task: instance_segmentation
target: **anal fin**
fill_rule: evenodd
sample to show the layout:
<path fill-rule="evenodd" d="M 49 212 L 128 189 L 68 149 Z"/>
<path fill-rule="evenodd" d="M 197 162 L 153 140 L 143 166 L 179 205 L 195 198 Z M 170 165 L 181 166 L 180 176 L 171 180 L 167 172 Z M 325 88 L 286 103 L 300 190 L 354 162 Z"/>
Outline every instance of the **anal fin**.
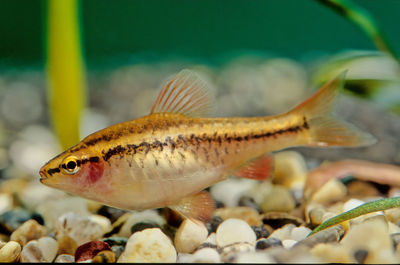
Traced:
<path fill-rule="evenodd" d="M 196 194 L 182 199 L 175 205 L 170 206 L 168 207 L 176 211 L 185 217 L 188 218 L 205 222 L 209 221 L 211 218 L 215 209 L 214 202 L 209 193 L 205 191 Z"/>
<path fill-rule="evenodd" d="M 238 176 L 245 178 L 257 180 L 265 180 L 270 178 L 272 174 L 274 162 L 273 157 L 271 154 L 266 154 L 252 160 L 251 160 L 242 167 L 237 171 L 233 175 Z"/>

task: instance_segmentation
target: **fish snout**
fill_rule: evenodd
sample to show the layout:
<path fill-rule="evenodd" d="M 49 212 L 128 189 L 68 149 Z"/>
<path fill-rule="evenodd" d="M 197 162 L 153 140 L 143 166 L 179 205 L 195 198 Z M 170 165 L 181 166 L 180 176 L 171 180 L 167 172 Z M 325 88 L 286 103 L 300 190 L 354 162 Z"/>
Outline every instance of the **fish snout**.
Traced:
<path fill-rule="evenodd" d="M 48 175 L 46 174 L 46 170 L 42 169 L 39 173 L 41 178 L 40 177 L 40 182 L 43 183 L 47 178 L 48 180 Z"/>

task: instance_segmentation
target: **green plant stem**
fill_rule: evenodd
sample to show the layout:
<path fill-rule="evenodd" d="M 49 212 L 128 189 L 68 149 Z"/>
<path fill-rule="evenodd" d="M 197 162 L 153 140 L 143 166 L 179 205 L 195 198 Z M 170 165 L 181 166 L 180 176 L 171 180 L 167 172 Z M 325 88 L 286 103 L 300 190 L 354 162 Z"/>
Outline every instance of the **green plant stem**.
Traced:
<path fill-rule="evenodd" d="M 311 232 L 308 236 L 332 226 L 339 224 L 343 222 L 372 212 L 381 211 L 393 208 L 400 207 L 400 197 L 391 197 L 393 198 L 388 198 L 374 201 L 363 204 L 353 209 L 333 217 L 327 220 L 320 225 Z"/>

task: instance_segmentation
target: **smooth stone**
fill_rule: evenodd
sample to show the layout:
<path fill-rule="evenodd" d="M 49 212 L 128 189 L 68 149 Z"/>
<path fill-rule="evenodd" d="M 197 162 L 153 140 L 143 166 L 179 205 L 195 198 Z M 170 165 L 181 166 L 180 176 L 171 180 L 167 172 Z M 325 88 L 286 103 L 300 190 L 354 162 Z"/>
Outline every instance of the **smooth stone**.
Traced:
<path fill-rule="evenodd" d="M 80 262 L 90 260 L 92 260 L 99 252 L 104 251 L 109 251 L 112 249 L 111 248 L 106 242 L 102 241 L 90 241 L 78 247 L 75 253 L 75 260 L 76 262 Z"/>
<path fill-rule="evenodd" d="M 234 261 L 236 263 L 276 263 L 276 262 L 268 253 L 260 252 L 239 252 L 236 257 Z"/>
<path fill-rule="evenodd" d="M 295 245 L 298 246 L 302 246 L 313 247 L 317 245 L 317 244 L 338 242 L 343 235 L 345 230 L 343 226 L 341 225 L 336 225 L 334 226 L 326 229 L 312 235 L 300 241 Z"/>
<path fill-rule="evenodd" d="M 309 200 L 315 203 L 319 203 L 325 205 L 341 200 L 347 195 L 347 189 L 346 187 L 340 180 L 336 179 L 331 179 L 316 191 L 315 192 Z"/>
<path fill-rule="evenodd" d="M 348 250 L 342 245 L 337 244 L 319 243 L 321 244 L 317 244 L 310 250 L 310 254 L 315 257 L 320 259 L 320 263 L 337 263 L 341 264 L 348 263 L 356 263 L 355 259 L 351 256 Z"/>
<path fill-rule="evenodd" d="M 14 241 L 10 241 L 6 243 L 0 248 L 0 262 L 8 263 L 12 262 L 16 262 L 21 252 L 21 247 L 19 243 Z"/>
<path fill-rule="evenodd" d="M 58 248 L 59 246 L 58 254 L 63 254 L 74 255 L 75 252 L 78 247 L 78 245 L 75 240 L 70 237 L 70 236 L 63 234 L 57 236 Z"/>
<path fill-rule="evenodd" d="M 118 260 L 118 262 L 176 262 L 177 258 L 177 254 L 175 249 L 169 237 L 168 237 L 158 228 L 151 228 L 137 232 L 130 236 L 126 245 L 125 250 L 121 255 Z"/>
<path fill-rule="evenodd" d="M 179 253 L 178 258 L 178 263 L 220 263 L 221 261 L 220 255 L 219 255 L 218 251 L 214 248 L 203 248 L 198 250 L 192 254 L 183 254 Z"/>
<path fill-rule="evenodd" d="M 289 249 L 293 247 L 297 242 L 298 241 L 290 239 L 286 239 L 282 241 L 282 246 L 285 248 Z"/>
<path fill-rule="evenodd" d="M 104 205 L 99 209 L 98 208 L 97 214 L 100 215 L 104 216 L 109 219 L 111 223 L 113 223 L 121 216 L 127 212 L 128 211 Z"/>
<path fill-rule="evenodd" d="M 304 239 L 310 234 L 312 230 L 304 226 L 299 226 L 301 227 L 296 227 L 292 229 L 290 235 L 290 239 L 297 241 L 300 241 Z"/>
<path fill-rule="evenodd" d="M 43 259 L 47 262 L 52 262 L 55 258 L 57 254 L 58 250 L 58 244 L 56 240 L 51 237 L 50 237 L 47 236 L 43 237 L 38 240 L 38 246 L 42 253 Z"/>
<path fill-rule="evenodd" d="M 198 250 L 202 248 L 217 248 L 216 239 L 216 233 L 214 232 L 210 234 L 209 235 L 205 241 L 200 244 L 200 246 L 196 249 Z"/>
<path fill-rule="evenodd" d="M 261 225 L 262 223 L 261 218 L 258 212 L 258 211 L 253 208 L 245 207 L 241 206 L 243 207 L 232 207 L 220 208 L 215 210 L 214 215 L 221 217 L 224 220 L 228 220 L 226 219 L 233 218 L 240 219 L 246 222 L 251 226 L 255 225 L 256 226 Z"/>
<path fill-rule="evenodd" d="M 146 211 L 135 212 L 131 213 L 127 219 L 122 226 L 119 232 L 118 231 L 118 236 L 127 238 L 131 236 L 132 233 L 131 230 L 134 225 L 141 222 L 152 222 L 158 224 L 161 228 L 165 223 L 165 219 L 160 216 L 157 211 L 153 210 L 144 210 Z M 122 215 L 121 218 L 123 217 Z"/>
<path fill-rule="evenodd" d="M 264 213 L 262 216 L 262 220 L 264 224 L 273 229 L 276 229 L 281 228 L 288 224 L 292 224 L 296 226 L 303 225 L 304 225 L 304 221 L 300 218 L 296 216 L 288 214 L 289 213 L 283 212 L 270 212 L 268 213 Z"/>
<path fill-rule="evenodd" d="M 261 250 L 266 249 L 273 247 L 283 247 L 282 242 L 280 239 L 272 237 L 270 237 L 266 239 L 261 239 L 256 242 L 256 249 L 257 249 Z"/>
<path fill-rule="evenodd" d="M 276 184 L 282 185 L 291 189 L 294 188 L 303 188 L 308 172 L 306 163 L 303 156 L 299 152 L 293 151 L 282 151 L 274 154 L 274 170 L 272 182 Z"/>
<path fill-rule="evenodd" d="M 290 239 L 291 232 L 296 226 L 293 224 L 287 224 L 280 228 L 273 231 L 273 233 L 271 233 L 269 237 L 277 238 L 281 240 L 282 241 L 286 239 Z"/>
<path fill-rule="evenodd" d="M 239 242 L 246 242 L 254 245 L 256 240 L 256 235 L 250 226 L 244 220 L 231 218 L 224 221 L 218 228 L 216 232 L 216 242 L 218 247 L 223 247 L 227 245 Z"/>
<path fill-rule="evenodd" d="M 397 260 L 393 252 L 393 243 L 389 233 L 387 224 L 385 219 L 381 217 L 373 217 L 360 223 L 352 225 L 341 241 L 341 244 L 353 255 L 357 250 L 362 249 L 368 251 L 368 255 L 366 258 L 365 263 L 396 263 Z"/>
<path fill-rule="evenodd" d="M 261 211 L 258 204 L 255 202 L 254 198 L 247 195 L 242 195 L 244 196 L 241 196 L 238 202 L 238 206 L 241 206 L 255 209 L 257 212 L 261 212 Z"/>
<path fill-rule="evenodd" d="M 220 255 L 222 263 L 223 262 L 234 262 L 239 252 L 253 252 L 255 251 L 254 244 L 252 244 L 245 242 L 237 242 L 239 243 L 235 243 L 224 246 L 220 251 Z"/>
<path fill-rule="evenodd" d="M 144 222 L 139 222 L 135 224 L 131 227 L 131 232 L 132 234 L 145 229 L 152 228 L 161 228 L 157 223 L 150 221 L 142 221 Z"/>
<path fill-rule="evenodd" d="M 38 223 L 36 220 L 31 219 L 25 222 L 11 234 L 10 239 L 11 241 L 15 241 L 19 243 L 22 247 L 23 246 L 31 240 L 37 239 L 40 238 L 45 235 L 46 231 L 46 228 Z"/>
<path fill-rule="evenodd" d="M 353 253 L 354 259 L 355 259 L 357 263 L 361 264 L 365 264 L 364 263 L 366 259 L 369 254 L 369 252 L 367 250 L 363 249 L 359 249 L 357 250 Z"/>
<path fill-rule="evenodd" d="M 127 242 L 127 238 L 123 237 L 108 237 L 110 238 L 105 238 L 101 240 L 105 242 L 109 245 L 112 246 L 125 246 Z"/>
<path fill-rule="evenodd" d="M 57 237 L 64 235 L 68 235 L 70 237 L 76 242 L 78 246 L 90 241 L 98 240 L 104 235 L 104 231 L 102 226 L 96 222 L 90 220 L 87 216 L 83 216 L 70 212 L 63 215 L 57 220 L 56 229 L 56 233 Z"/>
<path fill-rule="evenodd" d="M 17 208 L 4 212 L 0 215 L 0 229 L 6 233 L 6 232 L 11 234 L 13 232 L 25 222 L 31 219 L 34 219 L 31 212 L 28 211 L 22 208 Z M 37 220 L 35 221 L 39 221 L 41 220 Z"/>
<path fill-rule="evenodd" d="M 208 230 L 202 222 L 194 222 L 189 219 L 185 219 L 181 224 L 178 229 L 175 235 L 174 242 L 176 250 L 181 253 L 190 253 L 194 251 L 199 245 L 207 239 L 208 234 Z"/>
<path fill-rule="evenodd" d="M 43 256 L 43 254 L 38 244 L 38 241 L 36 240 L 30 240 L 23 248 L 21 252 L 20 259 L 20 260 L 22 263 L 31 262 L 46 262 L 46 261 Z"/>
<path fill-rule="evenodd" d="M 216 232 L 216 231 L 218 227 L 223 221 L 224 220 L 220 217 L 216 215 L 215 214 L 212 218 L 206 225 L 207 228 L 209 233 L 211 233 Z"/>
<path fill-rule="evenodd" d="M 105 234 L 109 232 L 112 228 L 111 223 L 109 219 L 103 216 L 99 215 L 90 215 L 89 218 L 89 220 L 98 224 L 102 227 L 103 231 L 103 234 Z"/>
<path fill-rule="evenodd" d="M 4 214 L 3 213 L 8 211 L 12 209 L 13 203 L 13 199 L 11 194 L 3 193 L 1 193 L 0 196 L 0 214 Z"/>
<path fill-rule="evenodd" d="M 261 238 L 267 238 L 269 236 L 270 232 L 266 229 L 264 224 L 262 224 L 258 226 L 251 226 L 256 235 L 257 240 Z"/>
<path fill-rule="evenodd" d="M 113 251 L 107 250 L 100 252 L 93 257 L 92 262 L 93 263 L 115 263 L 116 259 L 116 255 Z"/>
<path fill-rule="evenodd" d="M 57 257 L 54 262 L 57 263 L 74 263 L 75 261 L 74 256 L 66 254 L 62 254 L 58 256 Z"/>
<path fill-rule="evenodd" d="M 215 184 L 210 188 L 210 193 L 213 198 L 217 201 L 221 202 L 227 207 L 237 207 L 240 197 L 244 195 L 250 191 L 253 187 L 260 182 L 253 180 L 249 179 L 237 178 L 239 179 L 234 178 L 231 178 Z"/>
<path fill-rule="evenodd" d="M 274 185 L 268 193 L 264 196 L 263 200 L 260 205 L 260 208 L 263 213 L 272 212 L 276 211 L 279 212 L 289 212 L 295 208 L 295 201 L 292 195 L 288 189 L 282 186 L 276 185 Z"/>
<path fill-rule="evenodd" d="M 115 245 L 111 247 L 112 250 L 115 254 L 115 259 L 118 260 L 121 255 L 125 249 L 125 248 L 126 247 L 122 246 Z"/>
<path fill-rule="evenodd" d="M 77 197 L 66 197 L 61 199 L 49 200 L 42 203 L 37 207 L 37 211 L 42 215 L 45 221 L 46 227 L 52 230 L 57 223 L 60 217 L 64 215 L 69 212 L 72 212 L 77 215 L 82 216 L 89 216 L 90 214 L 87 207 L 87 200 Z"/>

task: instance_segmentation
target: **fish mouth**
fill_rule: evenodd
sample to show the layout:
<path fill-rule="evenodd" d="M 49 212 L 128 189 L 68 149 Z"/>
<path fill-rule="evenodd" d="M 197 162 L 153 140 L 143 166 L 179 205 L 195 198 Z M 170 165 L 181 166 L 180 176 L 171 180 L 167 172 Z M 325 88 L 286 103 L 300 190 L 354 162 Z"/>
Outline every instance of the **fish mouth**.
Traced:
<path fill-rule="evenodd" d="M 48 175 L 47 177 L 45 170 L 40 170 L 40 172 L 39 172 L 41 179 L 40 177 L 40 182 L 43 183 L 48 179 Z"/>

